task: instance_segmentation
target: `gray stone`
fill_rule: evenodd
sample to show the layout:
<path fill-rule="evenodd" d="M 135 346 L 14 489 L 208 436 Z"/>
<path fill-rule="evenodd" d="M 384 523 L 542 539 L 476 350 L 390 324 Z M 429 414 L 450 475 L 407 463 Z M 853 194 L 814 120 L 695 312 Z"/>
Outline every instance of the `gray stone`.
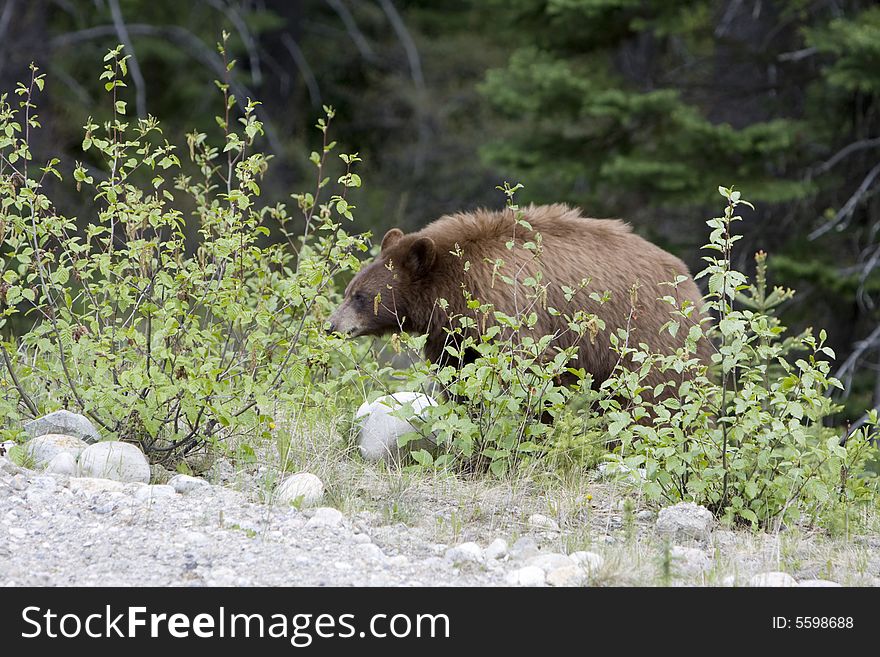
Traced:
<path fill-rule="evenodd" d="M 797 581 L 787 573 L 774 571 L 757 574 L 750 579 L 749 586 L 754 587 L 794 587 L 798 586 Z"/>
<path fill-rule="evenodd" d="M 298 504 L 305 508 L 317 505 L 323 500 L 324 492 L 323 482 L 316 475 L 306 472 L 301 472 L 286 477 L 276 489 L 275 496 L 276 501 L 281 504 Z"/>
<path fill-rule="evenodd" d="M 587 551 L 577 551 L 569 555 L 570 559 L 581 568 L 590 573 L 596 572 L 602 568 L 604 564 L 604 558 L 600 555 L 596 553 Z"/>
<path fill-rule="evenodd" d="M 674 570 L 680 575 L 694 575 L 706 572 L 710 570 L 712 566 L 712 562 L 708 555 L 702 550 L 696 548 L 677 546 L 673 546 L 670 550 Z"/>
<path fill-rule="evenodd" d="M 484 555 L 487 560 L 494 560 L 501 559 L 507 556 L 508 552 L 508 545 L 507 541 L 501 538 L 497 538 L 490 543 L 484 551 Z"/>
<path fill-rule="evenodd" d="M 526 560 L 541 553 L 534 538 L 530 537 L 522 537 L 516 541 L 509 551 L 511 557 L 520 560 Z"/>
<path fill-rule="evenodd" d="M 313 516 L 306 523 L 307 527 L 323 526 L 328 527 L 338 527 L 343 523 L 344 517 L 342 513 L 335 508 L 327 507 L 316 508 Z"/>
<path fill-rule="evenodd" d="M 31 439 L 25 445 L 25 450 L 27 454 L 33 461 L 36 468 L 43 469 L 58 455 L 64 453 L 71 455 L 75 461 L 88 446 L 86 442 L 80 438 L 74 436 L 62 434 L 44 434 Z"/>
<path fill-rule="evenodd" d="M 174 475 L 167 483 L 178 493 L 183 494 L 190 493 L 194 491 L 203 490 L 210 487 L 210 483 L 203 479 L 182 474 Z"/>
<path fill-rule="evenodd" d="M 71 492 L 83 495 L 90 495 L 108 492 L 119 493 L 134 492 L 135 488 L 140 487 L 135 485 L 103 478 L 83 477 L 71 478 L 69 484 Z"/>
<path fill-rule="evenodd" d="M 65 410 L 59 410 L 27 422 L 23 426 L 25 431 L 33 438 L 48 434 L 62 434 L 79 438 L 88 443 L 97 443 L 101 437 L 94 425 L 85 416 Z"/>
<path fill-rule="evenodd" d="M 450 548 L 445 553 L 445 558 L 455 563 L 464 562 L 481 562 L 483 559 L 483 550 L 476 542 L 466 542 Z"/>
<path fill-rule="evenodd" d="M 545 553 L 531 558 L 526 561 L 526 566 L 534 566 L 542 569 L 547 573 L 554 570 L 575 565 L 574 561 L 566 555 L 558 553 Z"/>
<path fill-rule="evenodd" d="M 73 454 L 66 452 L 62 452 L 55 455 L 46 466 L 45 471 L 53 474 L 75 476 L 77 469 L 77 464 L 76 459 Z"/>
<path fill-rule="evenodd" d="M 714 517 L 705 507 L 697 505 L 691 502 L 684 502 L 662 509 L 659 513 L 655 527 L 658 533 L 676 540 L 688 539 L 707 540 L 711 533 L 714 523 Z"/>
<path fill-rule="evenodd" d="M 371 543 L 365 543 L 358 545 L 356 549 L 358 554 L 366 558 L 376 560 L 384 560 L 385 556 L 380 547 Z"/>
<path fill-rule="evenodd" d="M 516 586 L 533 587 L 541 586 L 545 585 L 546 579 L 546 575 L 543 569 L 533 566 L 527 566 L 513 571 L 508 574 L 506 580 L 508 584 Z"/>
<path fill-rule="evenodd" d="M 385 395 L 370 403 L 365 403 L 360 406 L 356 414 L 356 421 L 359 426 L 358 441 L 359 451 L 364 459 L 370 461 L 398 461 L 401 455 L 398 443 L 398 438 L 416 429 L 411 422 L 393 414 L 405 405 L 411 405 L 416 418 L 424 418 L 427 407 L 436 406 L 436 401 L 424 394 L 412 392 L 398 392 L 391 395 Z M 418 439 L 407 444 L 407 450 L 430 449 L 435 445 L 432 439 Z"/>
<path fill-rule="evenodd" d="M 106 441 L 93 444 L 84 450 L 80 456 L 78 464 L 78 474 L 83 477 L 103 478 L 123 482 L 132 482 L 149 483 L 151 474 L 148 461 L 142 452 L 132 444 L 115 441 Z"/>
<path fill-rule="evenodd" d="M 570 565 L 554 569 L 546 574 L 546 580 L 547 584 L 557 587 L 576 586 L 582 586 L 587 582 L 588 578 L 586 573 L 583 568 L 574 565 Z"/>
<path fill-rule="evenodd" d="M 171 479 L 173 479 L 176 475 L 175 473 L 158 464 L 151 464 L 150 467 L 151 476 L 150 483 L 155 484 L 169 484 Z"/>
<path fill-rule="evenodd" d="M 147 485 L 139 488 L 135 491 L 134 496 L 138 501 L 150 501 L 161 498 L 173 497 L 177 494 L 174 488 L 169 485 L 158 485 Z"/>
<path fill-rule="evenodd" d="M 16 474 L 12 479 L 10 483 L 11 487 L 15 490 L 20 491 L 26 490 L 28 486 L 28 482 L 26 478 L 23 474 Z"/>
<path fill-rule="evenodd" d="M 545 515 L 536 513 L 530 516 L 527 521 L 528 525 L 532 529 L 552 531 L 559 531 L 559 526 L 557 522 Z"/>

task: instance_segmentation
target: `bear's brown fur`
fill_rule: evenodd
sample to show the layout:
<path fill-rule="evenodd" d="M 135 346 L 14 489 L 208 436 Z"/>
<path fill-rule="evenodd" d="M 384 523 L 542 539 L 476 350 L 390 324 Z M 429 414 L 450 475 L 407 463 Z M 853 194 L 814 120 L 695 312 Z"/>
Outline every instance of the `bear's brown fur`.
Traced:
<path fill-rule="evenodd" d="M 531 231 L 515 222 L 514 211 L 479 211 L 444 216 L 419 231 L 406 235 L 397 228 L 386 233 L 377 260 L 363 268 L 346 288 L 344 300 L 331 317 L 330 329 L 350 336 L 379 335 L 399 330 L 428 334 L 424 355 L 434 363 L 447 358 L 444 346 L 449 343 L 449 316 L 472 314 L 467 308 L 462 286 L 476 299 L 512 316 L 529 304 L 522 282 L 540 270 L 547 288 L 546 303 L 531 307 L 539 314 L 534 334 L 559 334 L 558 345 L 563 348 L 578 343 L 578 359 L 571 366 L 584 368 L 599 383 L 609 377 L 620 358 L 610 347 L 609 336 L 616 329 L 630 327 L 630 346 L 645 341 L 654 352 L 671 353 L 682 346 L 689 327 L 683 326 L 675 337 L 660 328 L 670 320 L 672 307 L 658 298 L 675 294 L 680 305 L 687 299 L 698 309 L 702 306 L 701 295 L 683 261 L 633 233 L 624 221 L 584 218 L 578 210 L 559 204 L 524 208 L 522 216 L 531 226 Z M 607 328 L 592 340 L 568 330 L 566 318 L 549 314 L 547 306 L 569 315 L 580 309 L 603 318 Z M 522 245 L 535 239 L 539 232 L 543 251 L 539 261 Z M 591 282 L 567 302 L 561 286 L 577 289 L 584 278 Z M 707 340 L 701 339 L 698 353 L 706 363 L 711 349 Z M 602 294 L 609 290 L 611 298 L 602 305 L 588 297 L 591 292 Z M 652 373 L 645 382 L 652 386 L 669 377 L 661 373 Z M 501 275 L 515 276 L 520 285 L 515 287 L 501 281 Z M 675 288 L 660 283 L 673 281 L 680 275 L 688 278 Z M 439 297 L 449 301 L 447 310 L 441 310 L 436 302 Z M 506 263 L 493 275 L 494 263 L 500 259 Z M 697 322 L 702 316 L 695 310 L 690 321 Z M 631 290 L 638 285 L 635 307 Z M 512 239 L 516 243 L 512 250 L 506 247 Z"/>

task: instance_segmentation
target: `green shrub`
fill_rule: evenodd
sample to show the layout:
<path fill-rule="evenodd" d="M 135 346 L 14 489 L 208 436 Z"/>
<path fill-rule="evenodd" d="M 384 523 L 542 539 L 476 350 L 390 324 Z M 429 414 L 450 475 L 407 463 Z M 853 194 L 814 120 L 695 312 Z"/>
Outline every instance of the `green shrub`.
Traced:
<path fill-rule="evenodd" d="M 0 345 L 3 385 L 0 391 L 0 416 L 6 416 L 5 432 L 17 433 L 21 419 L 64 407 L 85 413 L 106 436 L 139 443 L 154 461 L 171 461 L 223 437 L 268 435 L 273 411 L 322 405 L 324 386 L 335 386 L 336 348 L 330 347 L 322 325 L 334 298 L 333 276 L 359 266 L 355 253 L 367 249 L 364 237 L 349 236 L 341 226 L 353 218 L 345 192 L 361 183 L 352 169 L 358 156 L 343 154 L 344 172 L 338 179 L 339 194 L 329 195 L 328 156 L 336 145 L 326 140 L 332 108 L 317 125 L 324 138 L 322 151 L 311 154 L 319 175 L 314 193 L 294 195 L 304 220 L 292 219 L 284 205 L 261 205 L 259 183 L 271 160 L 254 148 L 263 127 L 254 115 L 255 102 L 233 98 L 225 81 L 217 83 L 223 98 L 223 114 L 216 119 L 226 139 L 213 146 L 202 132 L 188 135 L 188 162 L 181 163 L 178 149 L 163 139 L 157 120 L 129 118 L 122 95 L 127 64 L 120 47 L 108 52 L 101 78 L 112 101 L 113 119 L 102 125 L 87 123 L 82 147 L 94 168 L 77 163 L 72 173 L 77 189 L 93 199 L 94 214 L 81 221 L 63 216 L 48 197 L 47 180 L 62 177 L 57 159 L 39 168 L 32 163 L 30 140 L 38 124 L 34 97 L 45 81 L 33 65 L 31 84 L 18 86 L 18 108 L 3 94 L 0 105 L 0 325 L 8 333 Z M 9 335 L 8 323 L 17 316 L 20 335 Z"/>

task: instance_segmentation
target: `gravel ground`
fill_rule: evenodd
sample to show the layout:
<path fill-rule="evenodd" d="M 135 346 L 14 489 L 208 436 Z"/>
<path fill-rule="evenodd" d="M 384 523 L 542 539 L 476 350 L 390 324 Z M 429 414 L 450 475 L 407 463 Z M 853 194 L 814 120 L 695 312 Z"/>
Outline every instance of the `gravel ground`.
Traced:
<path fill-rule="evenodd" d="M 0 458 L 0 586 L 556 586 L 608 585 L 675 586 L 825 585 L 880 586 L 880 556 L 877 532 L 840 539 L 796 527 L 778 534 L 721 528 L 701 507 L 686 503 L 655 513 L 619 496 L 618 486 L 584 480 L 577 489 L 512 490 L 508 484 L 451 479 L 425 480 L 380 476 L 374 469 L 336 466 L 321 475 L 330 477 L 336 494 L 322 504 L 338 504 L 345 514 L 331 507 L 304 509 L 260 502 L 271 488 L 258 472 L 217 468 L 207 481 L 195 481 L 180 494 L 171 487 L 34 472 Z"/>
<path fill-rule="evenodd" d="M 23 586 L 225 586 L 475 586 L 503 584 L 508 566 L 495 562 L 458 565 L 443 556 L 448 546 L 431 544 L 409 534 L 399 550 L 392 545 L 393 533 L 385 527 L 383 547 L 377 546 L 356 518 L 345 518 L 334 510 L 303 510 L 252 503 L 241 493 L 219 486 L 208 485 L 184 494 L 170 493 L 167 488 L 37 473 L 19 468 L 0 457 L 0 495 L 4 503 L 0 515 L 0 584 Z"/>

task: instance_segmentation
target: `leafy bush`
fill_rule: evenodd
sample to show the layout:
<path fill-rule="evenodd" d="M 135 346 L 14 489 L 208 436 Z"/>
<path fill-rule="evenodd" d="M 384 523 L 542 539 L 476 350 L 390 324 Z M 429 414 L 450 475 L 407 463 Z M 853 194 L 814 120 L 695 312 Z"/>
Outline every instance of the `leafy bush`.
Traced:
<path fill-rule="evenodd" d="M 3 95 L 0 102 L 0 329 L 17 317 L 21 336 L 7 335 L 0 345 L 3 375 L 0 415 L 9 418 L 5 432 L 18 432 L 21 418 L 65 407 L 85 413 L 107 436 L 139 443 L 155 461 L 172 461 L 222 437 L 267 435 L 274 409 L 307 407 L 322 403 L 321 385 L 334 385 L 331 358 L 338 351 L 328 348 L 322 325 L 333 296 L 333 276 L 358 266 L 356 252 L 366 249 L 365 238 L 349 236 L 340 224 L 353 218 L 345 191 L 361 184 L 352 169 L 358 156 L 341 154 L 345 172 L 338 179 L 340 191 L 321 203 L 320 196 L 329 192 L 328 157 L 336 145 L 326 139 L 332 108 L 317 125 L 324 138 L 322 150 L 311 155 L 319 174 L 314 193 L 294 195 L 304 221 L 294 221 L 283 204 L 261 206 L 259 182 L 271 159 L 253 148 L 263 128 L 253 112 L 257 103 L 234 98 L 227 82 L 217 82 L 225 104 L 217 121 L 225 137 L 222 144 L 213 146 L 202 132 L 188 135 L 188 163 L 181 163 L 177 148 L 163 140 L 155 118 L 132 119 L 122 95 L 127 62 L 120 46 L 107 54 L 101 78 L 112 100 L 113 118 L 102 126 L 88 121 L 82 146 L 93 167 L 77 163 L 72 173 L 77 189 L 93 198 L 96 214 L 83 221 L 65 217 L 51 204 L 47 184 L 50 178 L 63 179 L 56 159 L 37 169 L 31 161 L 30 141 L 39 124 L 34 100 L 45 79 L 33 65 L 31 84 L 18 86 L 18 109 Z M 269 240 L 271 228 L 280 231 L 282 239 Z"/>

